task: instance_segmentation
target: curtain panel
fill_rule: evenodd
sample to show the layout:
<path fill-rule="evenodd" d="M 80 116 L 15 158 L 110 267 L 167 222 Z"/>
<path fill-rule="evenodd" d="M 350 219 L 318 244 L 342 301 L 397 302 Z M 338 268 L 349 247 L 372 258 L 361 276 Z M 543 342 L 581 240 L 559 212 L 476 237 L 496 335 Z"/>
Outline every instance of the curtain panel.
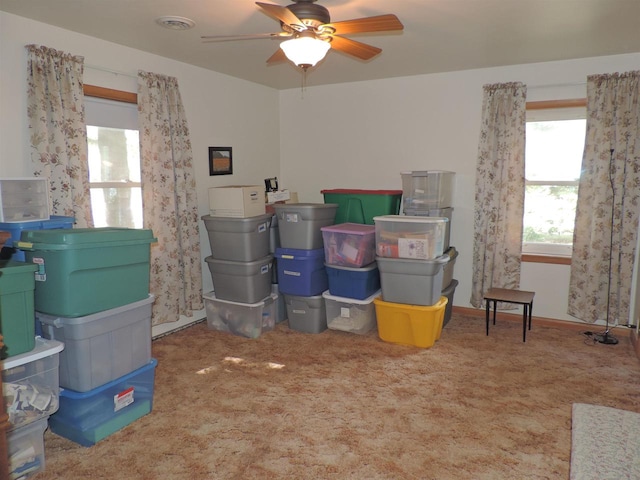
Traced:
<path fill-rule="evenodd" d="M 93 227 L 90 199 L 86 129 L 84 112 L 83 75 L 84 59 L 80 56 L 75 56 L 42 46 L 27 45 L 28 63 L 27 94 L 27 107 L 31 148 L 31 157 L 34 175 L 49 178 L 51 214 L 75 217 L 76 227 Z"/>
<path fill-rule="evenodd" d="M 191 318 L 193 311 L 203 309 L 199 221 L 192 151 L 187 120 L 182 104 L 177 79 L 153 73 L 139 71 L 138 76 L 138 100 L 143 208 L 143 213 L 145 228 L 151 228 L 158 242 L 151 247 L 150 291 L 156 296 L 151 321 L 155 325 L 179 320 L 180 314 Z"/>
<path fill-rule="evenodd" d="M 628 322 L 633 268 L 636 253 L 638 222 L 640 207 L 640 70 L 621 74 L 592 75 L 587 78 L 587 128 L 575 221 L 572 262 L 569 289 L 568 313 L 588 323 L 605 320 L 613 324 Z"/>
<path fill-rule="evenodd" d="M 524 209 L 525 177 L 526 90 L 526 86 L 518 82 L 485 85 L 482 109 L 482 115 L 476 174 L 472 282 L 471 304 L 477 308 L 482 307 L 484 294 L 492 287 L 505 288 L 519 288 L 520 278 L 522 235 L 522 221 Z M 499 309 L 510 309 L 516 306 L 500 302 Z"/>

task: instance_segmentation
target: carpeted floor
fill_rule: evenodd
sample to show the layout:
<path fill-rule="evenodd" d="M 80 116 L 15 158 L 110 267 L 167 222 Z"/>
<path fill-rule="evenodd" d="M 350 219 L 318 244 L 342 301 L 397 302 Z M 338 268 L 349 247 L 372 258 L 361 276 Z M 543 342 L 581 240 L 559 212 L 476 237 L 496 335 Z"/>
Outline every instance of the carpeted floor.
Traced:
<path fill-rule="evenodd" d="M 380 342 L 375 331 L 363 336 L 329 330 L 318 335 L 291 331 L 285 322 L 255 340 L 208 330 L 205 322 L 154 341 L 152 352 L 158 361 L 153 412 L 88 449 L 47 431 L 45 435 L 46 471 L 33 477 L 38 480 L 59 479 L 243 479 L 491 479 L 568 479 L 570 466 L 572 403 L 590 403 L 640 412 L 640 365 L 625 334 L 616 346 L 595 344 L 576 331 L 534 325 L 523 344 L 520 322 L 499 321 L 486 337 L 483 318 L 454 314 L 438 342 L 428 350 Z"/>

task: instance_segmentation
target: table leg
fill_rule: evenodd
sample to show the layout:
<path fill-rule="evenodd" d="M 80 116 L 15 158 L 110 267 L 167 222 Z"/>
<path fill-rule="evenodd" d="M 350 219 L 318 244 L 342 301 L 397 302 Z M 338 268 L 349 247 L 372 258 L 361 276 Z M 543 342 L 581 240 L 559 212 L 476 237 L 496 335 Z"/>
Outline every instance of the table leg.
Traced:
<path fill-rule="evenodd" d="M 485 300 L 486 306 L 486 333 L 487 337 L 489 333 L 489 325 L 490 305 L 490 300 Z"/>
<path fill-rule="evenodd" d="M 497 304 L 497 300 L 493 300 L 493 325 L 497 324 L 496 323 L 496 316 Z"/>
<path fill-rule="evenodd" d="M 533 305 L 533 301 L 531 301 L 531 302 L 529 305 L 529 316 L 528 320 L 529 324 L 528 326 L 529 330 L 531 330 L 532 312 Z"/>
<path fill-rule="evenodd" d="M 526 340 L 527 321 L 528 315 L 527 310 L 528 312 L 528 304 L 523 304 L 523 342 L 527 341 Z"/>

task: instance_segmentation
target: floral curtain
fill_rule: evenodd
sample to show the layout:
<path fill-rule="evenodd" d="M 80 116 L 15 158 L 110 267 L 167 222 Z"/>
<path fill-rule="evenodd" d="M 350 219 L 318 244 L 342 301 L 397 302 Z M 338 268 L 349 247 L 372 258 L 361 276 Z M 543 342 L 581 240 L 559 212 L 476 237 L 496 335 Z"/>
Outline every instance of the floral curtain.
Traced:
<path fill-rule="evenodd" d="M 484 294 L 492 287 L 505 288 L 518 288 L 520 281 L 521 251 L 525 185 L 526 86 L 518 82 L 501 84 L 485 85 L 482 112 L 482 119 L 476 175 L 474 229 L 474 237 L 471 304 L 478 309 L 482 306 Z M 512 305 L 500 303 L 499 309 L 516 308 Z"/>
<path fill-rule="evenodd" d="M 138 101 L 144 225 L 151 229 L 158 241 L 151 249 L 151 273 L 150 290 L 156 297 L 153 307 L 152 322 L 155 325 L 179 320 L 180 314 L 191 318 L 193 311 L 203 309 L 201 261 L 199 238 L 199 221 L 192 153 L 188 126 L 176 78 L 140 71 L 138 75 Z"/>
<path fill-rule="evenodd" d="M 589 323 L 604 319 L 615 325 L 619 320 L 628 321 L 632 279 L 637 240 L 638 220 L 640 208 L 640 71 L 619 74 L 593 75 L 587 78 L 587 131 L 578 196 L 569 292 L 568 313 Z"/>
<path fill-rule="evenodd" d="M 58 51 L 43 46 L 27 45 L 28 59 L 27 102 L 33 171 L 36 176 L 48 177 L 50 185 L 51 214 L 75 217 L 76 227 L 93 227 L 89 186 L 86 129 L 84 114 L 83 75 L 84 58 Z"/>

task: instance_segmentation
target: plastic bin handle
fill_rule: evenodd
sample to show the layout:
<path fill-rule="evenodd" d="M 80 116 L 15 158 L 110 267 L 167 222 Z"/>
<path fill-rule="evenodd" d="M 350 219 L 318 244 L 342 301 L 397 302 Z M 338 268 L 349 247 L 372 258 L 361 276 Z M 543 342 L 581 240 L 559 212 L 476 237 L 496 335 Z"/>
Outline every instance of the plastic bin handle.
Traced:
<path fill-rule="evenodd" d="M 63 323 L 61 318 L 59 317 L 54 317 L 50 316 L 52 317 L 37 317 L 38 320 L 42 323 L 47 325 L 51 325 L 57 328 L 61 328 L 63 327 Z"/>

